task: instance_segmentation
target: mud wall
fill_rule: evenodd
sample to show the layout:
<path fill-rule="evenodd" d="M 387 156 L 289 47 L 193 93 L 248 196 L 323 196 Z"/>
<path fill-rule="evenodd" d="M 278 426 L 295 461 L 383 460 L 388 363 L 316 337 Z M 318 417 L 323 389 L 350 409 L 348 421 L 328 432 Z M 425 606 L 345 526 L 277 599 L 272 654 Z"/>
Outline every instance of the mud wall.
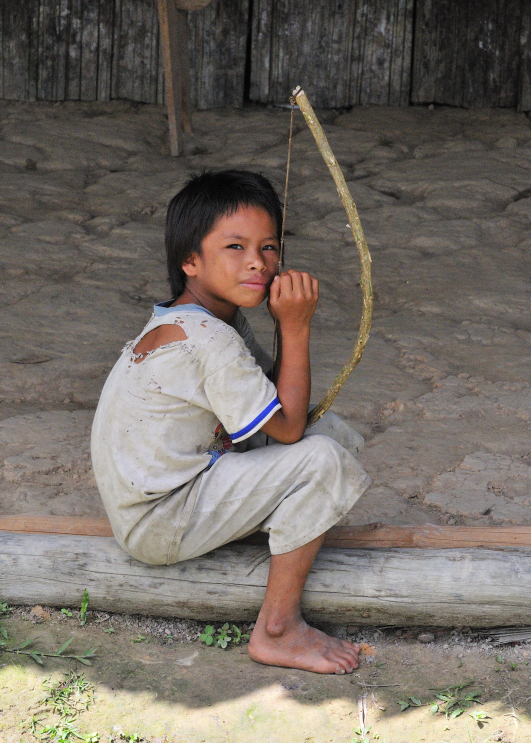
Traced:
<path fill-rule="evenodd" d="M 313 103 L 320 107 L 346 107 L 357 104 L 404 105 L 411 103 L 436 103 L 470 107 L 514 107 L 531 110 L 531 4 L 526 0 L 293 0 L 214 0 L 203 10 L 189 13 L 192 102 L 197 108 L 238 107 L 247 99 L 263 103 L 285 103 L 293 86 L 300 83 L 310 91 Z M 15 100 L 99 100 L 122 99 L 151 103 L 164 103 L 163 78 L 159 44 L 156 0 L 0 0 L 0 98 Z"/>

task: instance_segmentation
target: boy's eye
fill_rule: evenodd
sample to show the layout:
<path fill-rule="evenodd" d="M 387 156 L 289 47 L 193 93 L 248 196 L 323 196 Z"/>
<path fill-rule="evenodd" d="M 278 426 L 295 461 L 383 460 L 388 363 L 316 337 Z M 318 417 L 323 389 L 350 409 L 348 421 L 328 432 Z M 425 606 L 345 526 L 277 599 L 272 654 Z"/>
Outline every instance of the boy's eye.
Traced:
<path fill-rule="evenodd" d="M 230 249 L 243 249 L 241 245 L 237 244 L 231 244 L 227 246 Z"/>
<path fill-rule="evenodd" d="M 263 250 L 269 250 L 278 251 L 278 247 L 276 245 L 272 244 L 271 244 L 263 247 Z"/>

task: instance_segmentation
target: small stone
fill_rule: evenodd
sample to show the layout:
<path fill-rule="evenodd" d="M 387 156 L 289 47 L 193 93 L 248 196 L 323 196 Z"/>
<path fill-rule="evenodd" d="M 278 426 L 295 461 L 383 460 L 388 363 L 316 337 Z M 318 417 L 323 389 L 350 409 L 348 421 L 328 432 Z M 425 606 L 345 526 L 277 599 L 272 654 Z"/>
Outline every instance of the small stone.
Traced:
<path fill-rule="evenodd" d="M 358 632 L 360 628 L 358 626 L 354 625 L 350 624 L 352 625 L 347 625 L 347 627 L 346 629 L 348 634 L 354 634 Z"/>
<path fill-rule="evenodd" d="M 433 643 L 435 638 L 433 633 L 429 632 L 424 632 L 426 633 L 420 633 L 417 637 L 418 642 L 425 644 L 432 643 L 432 641 Z"/>

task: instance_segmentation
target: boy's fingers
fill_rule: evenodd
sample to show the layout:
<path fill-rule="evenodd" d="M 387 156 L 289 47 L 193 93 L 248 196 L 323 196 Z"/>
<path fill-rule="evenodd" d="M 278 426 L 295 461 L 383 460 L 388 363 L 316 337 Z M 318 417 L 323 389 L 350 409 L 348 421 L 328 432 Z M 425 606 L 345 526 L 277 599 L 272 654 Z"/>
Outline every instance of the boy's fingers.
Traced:
<path fill-rule="evenodd" d="M 277 301 L 280 293 L 280 278 L 277 274 L 273 280 L 270 287 L 269 297 L 269 301 L 275 303 L 273 302 Z"/>

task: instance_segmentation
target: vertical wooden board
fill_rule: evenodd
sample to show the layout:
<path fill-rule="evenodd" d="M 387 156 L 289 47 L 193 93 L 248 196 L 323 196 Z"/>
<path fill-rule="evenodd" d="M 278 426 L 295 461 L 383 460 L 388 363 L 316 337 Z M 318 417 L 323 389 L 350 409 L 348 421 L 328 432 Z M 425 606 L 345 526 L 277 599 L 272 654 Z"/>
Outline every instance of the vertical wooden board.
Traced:
<path fill-rule="evenodd" d="M 366 30 L 367 37 L 363 65 L 363 73 L 360 103 L 365 104 L 386 104 L 389 98 L 391 37 L 395 17 L 395 3 L 390 3 L 385 0 L 373 0 L 369 7 Z"/>
<path fill-rule="evenodd" d="M 364 65 L 367 37 L 367 27 L 369 11 L 369 3 L 361 2 L 357 4 L 352 38 L 351 59 L 349 73 L 349 102 L 352 106 L 360 103 L 362 94 L 361 91 L 363 79 Z"/>
<path fill-rule="evenodd" d="M 273 32 L 272 28 L 273 18 L 273 0 L 254 0 L 252 7 L 251 30 L 251 53 L 250 63 L 251 67 L 250 88 L 249 95 L 251 100 L 264 103 L 269 101 L 270 86 L 271 45 Z"/>
<path fill-rule="evenodd" d="M 327 3 L 315 2 L 305 3 L 300 0 L 285 0 L 273 3 L 273 11 L 270 15 L 271 37 L 269 70 L 269 86 L 267 97 L 269 101 L 286 103 L 293 88 L 299 83 L 306 90 L 314 105 L 328 107 L 348 105 L 350 94 L 350 74 L 352 43 L 355 26 L 356 0 L 343 1 L 337 0 Z M 264 56 L 266 45 L 263 40 Z M 252 67 L 251 76 L 255 74 Z"/>
<path fill-rule="evenodd" d="M 82 4 L 83 0 L 70 0 L 69 7 L 69 18 L 66 63 L 67 72 L 66 77 L 67 92 L 66 95 L 69 100 L 79 100 L 81 96 L 81 70 L 82 48 Z"/>
<path fill-rule="evenodd" d="M 501 49 L 500 60 L 500 73 L 499 98 L 496 105 L 504 107 L 512 107 L 518 105 L 520 70 L 523 60 L 522 51 L 520 46 L 524 12 L 529 8 L 529 3 L 518 0 L 507 0 L 499 6 L 499 25 L 498 36 Z"/>
<path fill-rule="evenodd" d="M 521 32 L 519 41 L 520 47 L 520 60 L 518 102 L 518 111 L 531 111 L 531 4 L 525 3 L 522 10 Z"/>
<path fill-rule="evenodd" d="M 27 100 L 29 95 L 29 55 L 28 32 L 30 13 L 33 7 L 28 3 L 22 3 L 17 0 L 4 0 L 3 11 L 3 37 L 2 41 L 3 77 L 3 98 L 11 100 Z"/>
<path fill-rule="evenodd" d="M 111 86 L 113 39 L 114 5 L 113 0 L 100 0 L 99 16 L 98 23 L 98 68 L 97 91 L 97 100 L 106 101 L 110 99 L 111 95 Z"/>
<path fill-rule="evenodd" d="M 114 0 L 113 7 L 113 30 L 112 47 L 111 70 L 111 99 L 118 99 L 118 91 L 120 87 L 120 74 L 121 70 L 120 63 L 120 45 L 121 23 L 121 15 L 122 11 L 121 4 L 121 0 Z"/>
<path fill-rule="evenodd" d="M 97 99 L 99 25 L 99 0 L 82 0 L 81 11 L 82 20 L 81 41 L 81 65 L 80 88 L 80 100 L 92 101 Z"/>
<path fill-rule="evenodd" d="M 191 60 L 192 80 L 191 93 L 194 97 L 197 107 L 201 109 L 229 106 L 238 108 L 243 104 L 247 32 L 249 13 L 249 0 L 214 0 L 205 9 L 190 14 L 190 47 L 193 51 Z"/>
<path fill-rule="evenodd" d="M 156 3 L 151 0 L 137 0 L 139 3 L 137 21 L 134 37 L 135 57 L 135 70 L 132 100 L 144 102 L 155 102 L 157 95 L 156 89 L 157 83 L 157 72 L 158 20 Z"/>
<path fill-rule="evenodd" d="M 437 0 L 417 0 L 417 19 L 414 51 L 412 101 L 419 103 L 437 103 L 469 107 L 514 106 L 517 100 L 518 80 L 520 61 L 520 35 L 523 0 Z"/>
<path fill-rule="evenodd" d="M 66 65 L 67 43 L 66 37 L 68 28 L 68 0 L 49 0 L 40 4 L 39 29 L 39 53 L 37 95 L 38 99 L 51 101 L 64 100 L 66 93 Z"/>
<path fill-rule="evenodd" d="M 29 55 L 28 60 L 28 100 L 33 101 L 37 99 L 38 76 L 39 56 L 39 0 L 28 0 L 29 23 L 28 30 Z"/>
<path fill-rule="evenodd" d="M 112 97 L 143 102 L 153 102 L 157 101 L 158 53 L 158 33 L 157 6 L 155 0 L 127 0 L 127 2 L 116 0 L 115 13 L 115 26 L 112 80 Z"/>
<path fill-rule="evenodd" d="M 390 80 L 388 105 L 409 105 L 410 95 L 412 48 L 413 38 L 413 26 L 414 0 L 397 0 L 396 20 L 393 29 L 390 65 Z"/>

